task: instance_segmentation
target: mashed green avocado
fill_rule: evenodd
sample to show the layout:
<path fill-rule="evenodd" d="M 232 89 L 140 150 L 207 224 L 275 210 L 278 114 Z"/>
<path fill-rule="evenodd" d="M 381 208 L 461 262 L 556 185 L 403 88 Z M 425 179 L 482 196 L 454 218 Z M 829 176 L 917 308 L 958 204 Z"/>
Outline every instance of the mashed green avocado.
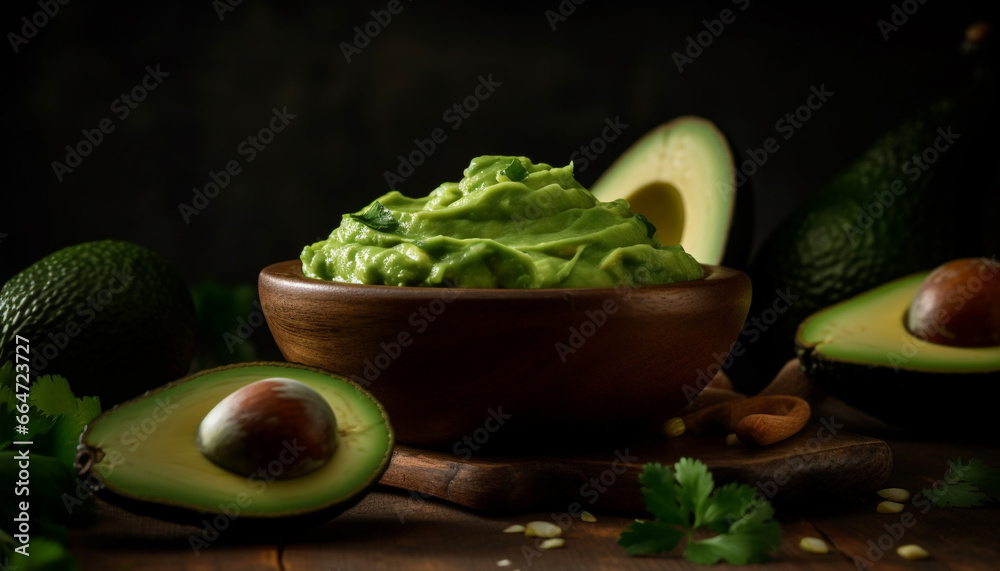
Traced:
<path fill-rule="evenodd" d="M 345 215 L 328 239 L 305 247 L 300 255 L 306 277 L 352 283 L 409 286 L 447 286 L 482 288 L 626 287 L 702 279 L 703 268 L 678 245 L 662 246 L 655 236 L 655 229 L 645 218 L 631 213 L 627 201 L 600 202 L 573 178 L 573 165 L 555 169 L 544 163 L 534 164 L 525 157 L 484 156 L 473 159 L 459 183 L 444 183 L 423 198 L 408 198 L 396 191 L 389 192 L 358 213 Z"/>

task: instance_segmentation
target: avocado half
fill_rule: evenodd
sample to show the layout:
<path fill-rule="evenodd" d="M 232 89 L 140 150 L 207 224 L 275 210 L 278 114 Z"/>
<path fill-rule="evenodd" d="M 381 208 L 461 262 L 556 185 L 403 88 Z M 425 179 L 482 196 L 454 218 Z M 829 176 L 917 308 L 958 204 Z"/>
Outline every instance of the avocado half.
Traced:
<path fill-rule="evenodd" d="M 320 369 L 289 363 L 256 362 L 239 364 L 207 370 L 163 386 L 112 408 L 87 425 L 78 448 L 77 468 L 84 481 L 102 499 L 137 514 L 197 525 L 222 513 L 235 526 L 253 527 L 270 523 L 314 524 L 330 519 L 358 502 L 388 467 L 394 443 L 394 435 L 386 413 L 371 394 L 351 382 Z M 296 478 L 274 479 L 266 472 L 249 476 L 235 474 L 217 466 L 200 452 L 194 442 L 202 419 L 226 396 L 255 381 L 274 377 L 294 379 L 308 385 L 325 398 L 337 418 L 337 446 L 331 458 L 318 470 Z"/>
<path fill-rule="evenodd" d="M 733 148 L 725 136 L 711 121 L 695 116 L 683 116 L 659 126 L 645 135 L 622 154 L 590 189 L 598 199 L 606 202 L 621 198 L 628 200 L 633 212 L 644 215 L 657 229 L 657 238 L 665 245 L 679 244 L 700 263 L 742 268 L 747 264 L 752 238 L 752 198 L 749 178 L 738 184 Z"/>
<path fill-rule="evenodd" d="M 906 312 L 920 285 L 930 272 L 923 272 L 895 280 L 815 313 L 801 324 L 796 334 L 796 347 L 800 360 L 808 375 L 826 391 L 853 406 L 894 425 L 924 432 L 961 432 L 994 424 L 996 402 L 983 396 L 1000 381 L 1000 347 L 961 348 L 926 342 L 910 334 L 905 325 Z"/>

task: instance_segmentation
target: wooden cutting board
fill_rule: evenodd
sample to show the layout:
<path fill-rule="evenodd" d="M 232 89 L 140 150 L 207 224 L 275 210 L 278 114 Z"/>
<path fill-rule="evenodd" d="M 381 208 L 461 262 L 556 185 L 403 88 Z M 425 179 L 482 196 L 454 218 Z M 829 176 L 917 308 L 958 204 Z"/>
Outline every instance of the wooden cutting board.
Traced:
<path fill-rule="evenodd" d="M 397 445 L 390 466 L 380 483 L 408 490 L 415 495 L 442 499 L 476 510 L 504 512 L 544 509 L 566 509 L 576 501 L 584 508 L 635 514 L 644 513 L 638 476 L 645 462 L 672 464 L 682 457 L 695 457 L 706 463 L 718 483 L 740 482 L 756 486 L 766 497 L 779 504 L 806 499 L 810 501 L 853 495 L 879 489 L 892 469 L 892 453 L 884 441 L 847 432 L 841 426 L 831 438 L 829 427 L 813 421 L 791 439 L 761 449 L 739 445 L 727 446 L 723 435 L 686 435 L 671 439 L 658 438 L 616 446 L 603 445 L 586 452 L 553 453 L 516 456 L 486 455 L 486 448 L 466 458 L 450 452 Z"/>

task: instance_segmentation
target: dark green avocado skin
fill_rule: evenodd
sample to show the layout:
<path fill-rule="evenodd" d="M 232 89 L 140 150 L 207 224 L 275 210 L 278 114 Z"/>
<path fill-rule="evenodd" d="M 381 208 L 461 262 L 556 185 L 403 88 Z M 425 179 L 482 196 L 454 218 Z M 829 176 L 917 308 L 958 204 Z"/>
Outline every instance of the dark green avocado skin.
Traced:
<path fill-rule="evenodd" d="M 180 274 L 161 256 L 143 247 L 128 242 L 106 240 L 79 244 L 59 250 L 41 259 L 9 280 L 0 291 L 0 363 L 13 359 L 18 336 L 28 339 L 33 375 L 57 374 L 68 378 L 77 394 L 100 397 L 105 407 L 116 404 L 188 373 L 194 351 L 195 311 L 190 293 Z"/>
<path fill-rule="evenodd" d="M 979 221 L 989 193 L 995 192 L 997 146 L 995 113 L 983 98 L 996 91 L 974 82 L 919 109 L 875 141 L 866 152 L 788 216 L 765 241 L 749 270 L 754 286 L 754 299 L 749 318 L 760 317 L 774 302 L 777 289 L 798 299 L 772 323 L 748 352 L 754 373 L 734 380 L 746 392 L 753 392 L 767 383 L 787 360 L 794 356 L 794 334 L 801 321 L 818 310 L 909 273 L 927 270 L 956 258 L 989 254 Z M 937 156 L 933 164 L 914 161 L 914 156 Z"/>
<path fill-rule="evenodd" d="M 1000 379 L 1000 371 L 977 373 L 947 373 L 902 369 L 895 371 L 889 366 L 850 362 L 829 359 L 797 340 L 798 357 L 808 376 L 827 393 L 866 413 L 894 426 L 930 436 L 943 435 L 974 439 L 994 435 L 999 408 L 994 395 Z"/>

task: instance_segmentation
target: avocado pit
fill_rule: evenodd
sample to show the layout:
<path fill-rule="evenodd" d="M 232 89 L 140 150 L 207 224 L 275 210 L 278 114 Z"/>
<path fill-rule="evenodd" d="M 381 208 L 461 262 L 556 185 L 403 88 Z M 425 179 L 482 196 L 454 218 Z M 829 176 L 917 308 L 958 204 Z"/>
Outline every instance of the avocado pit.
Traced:
<path fill-rule="evenodd" d="M 304 383 L 289 378 L 273 377 L 251 383 L 230 394 L 217 404 L 202 420 L 197 431 L 196 444 L 199 451 L 214 464 L 236 474 L 247 476 L 266 470 L 276 479 L 294 478 L 308 474 L 323 466 L 332 456 L 337 447 L 337 421 L 331 407 L 319 393 Z"/>
<path fill-rule="evenodd" d="M 921 284 L 910 305 L 906 317 L 906 328 L 915 337 L 932 343 L 957 347 L 987 347 L 1000 345 L 1000 278 L 1000 263 L 986 258 L 965 258 L 949 262 L 933 270 Z"/>

